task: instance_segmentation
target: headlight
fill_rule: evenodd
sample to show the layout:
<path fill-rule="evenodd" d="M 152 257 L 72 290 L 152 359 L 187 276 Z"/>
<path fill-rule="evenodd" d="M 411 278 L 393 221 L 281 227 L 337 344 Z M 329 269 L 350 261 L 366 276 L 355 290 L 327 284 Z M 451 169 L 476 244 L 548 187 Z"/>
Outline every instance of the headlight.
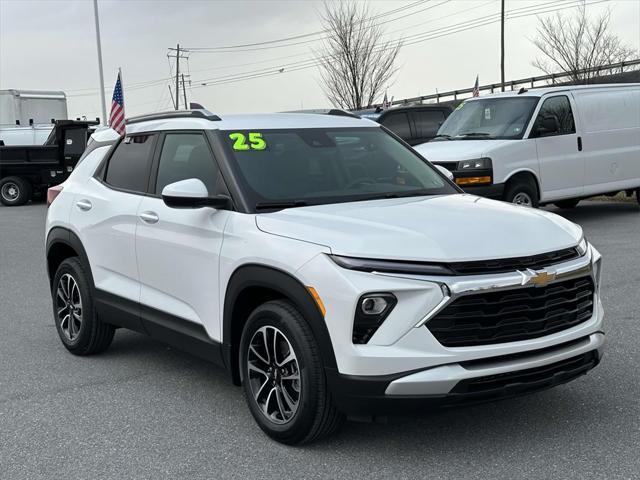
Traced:
<path fill-rule="evenodd" d="M 580 256 L 584 256 L 587 252 L 588 248 L 588 243 L 586 237 L 583 236 L 583 237 L 579 243 L 576 248 Z"/>
<path fill-rule="evenodd" d="M 482 158 L 471 160 L 460 161 L 458 164 L 458 170 L 481 169 L 487 169 L 492 168 L 492 162 L 490 158 Z"/>

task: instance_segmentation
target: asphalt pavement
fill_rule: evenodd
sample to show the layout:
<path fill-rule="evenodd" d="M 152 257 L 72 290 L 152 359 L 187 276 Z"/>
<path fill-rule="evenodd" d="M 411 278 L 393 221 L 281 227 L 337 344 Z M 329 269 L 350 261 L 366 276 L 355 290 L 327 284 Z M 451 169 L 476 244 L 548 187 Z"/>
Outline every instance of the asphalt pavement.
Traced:
<path fill-rule="evenodd" d="M 241 389 L 232 385 L 223 370 L 137 334 L 119 329 L 110 349 L 102 355 L 80 358 L 69 354 L 58 339 L 52 317 L 44 259 L 44 204 L 0 209 L 0 479 L 205 478 L 328 478 L 531 479 L 640 479 L 640 207 L 632 203 L 583 202 L 573 211 L 559 213 L 582 225 L 589 239 L 604 254 L 603 300 L 606 311 L 607 350 L 601 364 L 590 373 L 566 385 L 530 396 L 467 408 L 434 410 L 409 417 L 390 418 L 386 424 L 347 423 L 337 435 L 310 446 L 291 448 L 273 442 L 260 431 L 246 407 Z"/>

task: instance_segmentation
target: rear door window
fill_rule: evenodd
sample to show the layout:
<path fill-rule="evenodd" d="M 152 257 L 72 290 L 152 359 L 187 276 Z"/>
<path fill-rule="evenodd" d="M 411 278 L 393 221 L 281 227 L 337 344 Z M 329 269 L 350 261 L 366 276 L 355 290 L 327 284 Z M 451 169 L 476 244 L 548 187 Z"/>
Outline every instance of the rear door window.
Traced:
<path fill-rule="evenodd" d="M 404 140 L 408 140 L 412 137 L 410 128 L 409 119 L 407 113 L 402 112 L 398 112 L 389 114 L 383 117 L 381 124 L 393 132 Z"/>
<path fill-rule="evenodd" d="M 156 137 L 156 134 L 141 134 L 139 135 L 127 136 L 117 147 L 110 159 L 106 167 L 105 182 L 111 186 L 116 188 L 138 193 L 146 193 L 148 184 L 151 160 Z"/>

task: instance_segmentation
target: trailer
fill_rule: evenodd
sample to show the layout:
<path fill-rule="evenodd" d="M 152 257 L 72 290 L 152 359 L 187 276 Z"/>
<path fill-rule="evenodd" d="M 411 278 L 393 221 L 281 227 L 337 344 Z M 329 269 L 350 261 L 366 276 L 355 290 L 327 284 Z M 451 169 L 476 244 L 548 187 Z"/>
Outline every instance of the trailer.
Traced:
<path fill-rule="evenodd" d="M 22 145 L 0 146 L 0 203 L 9 206 L 24 205 L 35 195 L 45 193 L 47 188 L 62 183 L 71 173 L 85 150 L 89 135 L 98 122 L 92 121 L 59 120 L 54 123 L 53 129 L 43 145 Z"/>

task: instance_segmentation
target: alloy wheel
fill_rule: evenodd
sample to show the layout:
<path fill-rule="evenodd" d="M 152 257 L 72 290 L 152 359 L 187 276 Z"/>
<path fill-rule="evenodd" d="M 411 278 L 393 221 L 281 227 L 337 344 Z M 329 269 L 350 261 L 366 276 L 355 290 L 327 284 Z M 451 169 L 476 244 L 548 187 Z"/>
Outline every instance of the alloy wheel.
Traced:
<path fill-rule="evenodd" d="M 299 406 L 301 397 L 300 372 L 298 360 L 291 344 L 283 332 L 272 326 L 263 326 L 254 333 L 249 344 L 247 355 L 247 377 L 253 397 L 260 410 L 267 419 L 276 424 L 285 424 L 293 418 Z"/>
<path fill-rule="evenodd" d="M 76 280 L 69 274 L 66 273 L 61 276 L 57 286 L 56 295 L 56 304 L 57 320 L 64 335 L 70 341 L 74 341 L 79 334 L 82 323 L 82 297 Z"/>

